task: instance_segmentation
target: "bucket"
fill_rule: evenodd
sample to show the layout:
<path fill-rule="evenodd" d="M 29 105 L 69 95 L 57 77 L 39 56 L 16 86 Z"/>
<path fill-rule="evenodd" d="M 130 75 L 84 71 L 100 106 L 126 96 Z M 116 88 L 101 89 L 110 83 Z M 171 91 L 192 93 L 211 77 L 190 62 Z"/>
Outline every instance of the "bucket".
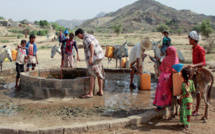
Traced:
<path fill-rule="evenodd" d="M 173 96 L 178 96 L 182 94 L 182 88 L 183 78 L 181 73 L 173 73 L 173 77 L 172 75 L 173 79 Z"/>
<path fill-rule="evenodd" d="M 16 49 L 12 50 L 11 49 L 12 57 L 13 61 L 16 61 L 17 56 L 17 52 L 18 53 Z"/>
<path fill-rule="evenodd" d="M 121 62 L 122 68 L 126 68 L 126 66 L 127 58 L 122 58 Z"/>
<path fill-rule="evenodd" d="M 146 73 L 144 73 L 140 75 L 140 89 L 143 90 L 151 90 L 151 75 Z"/>
<path fill-rule="evenodd" d="M 112 58 L 113 58 L 114 49 L 115 48 L 111 46 L 107 46 L 106 49 L 105 57 Z"/>

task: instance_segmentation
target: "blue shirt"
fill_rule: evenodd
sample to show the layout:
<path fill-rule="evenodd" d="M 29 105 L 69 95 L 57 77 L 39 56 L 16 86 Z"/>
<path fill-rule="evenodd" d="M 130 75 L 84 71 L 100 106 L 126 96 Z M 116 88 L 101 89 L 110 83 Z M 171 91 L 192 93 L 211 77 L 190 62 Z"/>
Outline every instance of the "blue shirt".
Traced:
<path fill-rule="evenodd" d="M 37 48 L 36 44 L 34 42 L 33 45 L 33 52 L 34 56 L 36 56 Z M 30 41 L 26 43 L 26 48 L 25 46 L 26 50 L 26 55 L 28 55 L 29 51 L 29 47 Z"/>

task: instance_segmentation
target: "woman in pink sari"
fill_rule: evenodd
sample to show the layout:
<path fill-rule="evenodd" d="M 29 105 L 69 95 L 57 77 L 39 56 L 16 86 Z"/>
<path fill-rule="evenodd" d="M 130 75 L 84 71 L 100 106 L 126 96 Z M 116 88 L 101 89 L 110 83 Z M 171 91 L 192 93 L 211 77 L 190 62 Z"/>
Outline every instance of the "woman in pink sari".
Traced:
<path fill-rule="evenodd" d="M 157 107 L 156 111 L 160 111 L 162 107 L 169 106 L 171 105 L 172 93 L 172 72 L 175 70 L 171 67 L 174 65 L 179 63 L 178 57 L 177 56 L 175 47 L 171 46 L 167 49 L 166 54 L 166 56 L 162 62 L 159 68 L 161 70 L 161 74 L 160 74 L 157 86 L 155 97 L 153 104 L 153 105 L 157 106 Z"/>

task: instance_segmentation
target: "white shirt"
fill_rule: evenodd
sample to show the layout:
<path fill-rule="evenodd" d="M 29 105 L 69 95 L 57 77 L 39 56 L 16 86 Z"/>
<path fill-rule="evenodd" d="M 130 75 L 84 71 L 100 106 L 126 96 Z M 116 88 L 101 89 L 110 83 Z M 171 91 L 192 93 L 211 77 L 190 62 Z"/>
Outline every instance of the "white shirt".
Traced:
<path fill-rule="evenodd" d="M 24 64 L 24 60 L 26 55 L 26 50 L 21 48 L 20 49 L 19 47 L 18 52 L 16 60 L 16 64 L 17 63 L 21 65 Z"/>
<path fill-rule="evenodd" d="M 144 53 L 140 44 L 141 43 L 138 43 L 131 49 L 129 59 L 130 63 L 132 63 L 136 61 L 137 59 L 138 57 L 139 59 L 140 66 L 142 63 L 142 54 Z"/>

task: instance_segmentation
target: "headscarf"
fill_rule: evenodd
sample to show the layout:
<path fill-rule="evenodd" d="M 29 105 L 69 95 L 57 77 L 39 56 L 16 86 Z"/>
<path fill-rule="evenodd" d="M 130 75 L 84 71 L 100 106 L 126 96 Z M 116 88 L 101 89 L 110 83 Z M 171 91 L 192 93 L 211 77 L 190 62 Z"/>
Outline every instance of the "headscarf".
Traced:
<path fill-rule="evenodd" d="M 194 40 L 199 41 L 201 40 L 201 35 L 199 35 L 196 31 L 192 31 L 189 33 L 189 37 Z"/>
<path fill-rule="evenodd" d="M 168 48 L 166 52 L 167 55 L 166 56 L 162 62 L 159 68 L 160 70 L 165 72 L 167 73 L 171 73 L 174 69 L 173 70 L 172 66 L 179 63 L 179 60 L 177 56 L 177 52 L 175 48 L 176 47 L 171 46 L 169 47 Z"/>

